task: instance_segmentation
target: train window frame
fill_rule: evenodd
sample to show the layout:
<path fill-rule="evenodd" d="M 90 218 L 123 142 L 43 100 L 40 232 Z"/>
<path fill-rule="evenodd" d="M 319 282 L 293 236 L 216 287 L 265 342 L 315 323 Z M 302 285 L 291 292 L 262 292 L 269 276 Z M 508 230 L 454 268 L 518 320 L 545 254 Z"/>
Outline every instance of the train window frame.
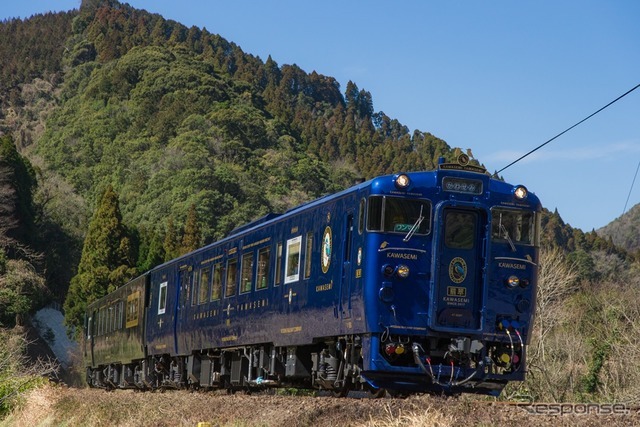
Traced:
<path fill-rule="evenodd" d="M 93 335 L 92 326 L 93 328 L 93 316 L 89 315 L 87 319 L 86 330 L 86 336 L 87 340 L 91 340 L 91 339 Z"/>
<path fill-rule="evenodd" d="M 524 246 L 539 247 L 540 223 L 540 219 L 541 217 L 537 212 L 529 210 L 508 208 L 500 206 L 496 206 L 491 209 L 491 215 L 490 234 L 491 242 L 501 243 L 505 243 Z M 512 227 L 508 232 L 508 237 L 496 237 L 496 232 L 498 236 L 503 235 L 503 230 L 500 230 L 501 219 L 496 225 L 495 219 L 499 216 L 498 213 L 512 215 L 521 215 L 521 217 L 525 215 L 531 215 L 529 222 L 529 229 L 527 242 L 522 240 L 522 229 L 519 230 L 520 234 L 512 232 L 516 231 Z M 519 225 L 522 226 L 523 222 Z"/>
<path fill-rule="evenodd" d="M 223 263 L 221 262 L 213 265 L 212 272 L 211 284 L 210 297 L 210 302 L 219 301 L 222 297 L 224 278 L 224 270 Z M 214 291 L 217 291 L 217 294 L 214 294 Z"/>
<path fill-rule="evenodd" d="M 167 285 L 168 287 L 168 282 L 166 281 L 161 283 L 160 283 L 159 287 L 158 300 L 158 315 L 161 315 L 166 313 L 167 298 L 168 292 Z"/>
<path fill-rule="evenodd" d="M 140 300 L 140 290 L 132 293 L 127 296 L 126 315 L 126 329 L 132 328 L 138 326 L 139 322 Z"/>
<path fill-rule="evenodd" d="M 190 282 L 191 292 L 191 305 L 192 307 L 197 305 L 198 304 L 198 300 L 200 284 L 200 277 L 198 273 L 194 274 Z"/>
<path fill-rule="evenodd" d="M 211 276 L 211 268 L 212 267 L 208 266 L 200 269 L 198 274 L 199 278 L 198 305 L 201 305 L 209 302 L 209 297 L 211 293 Z"/>
<path fill-rule="evenodd" d="M 241 255 L 240 279 L 240 294 L 245 294 L 251 292 L 253 285 L 254 255 L 253 251 L 245 253 Z"/>
<path fill-rule="evenodd" d="M 124 321 L 123 323 L 124 317 L 124 303 L 122 300 L 118 300 L 118 306 L 117 310 L 118 314 L 118 322 L 117 329 L 119 330 L 123 329 Z"/>
<path fill-rule="evenodd" d="M 238 267 L 238 258 L 234 257 L 227 260 L 225 279 L 225 298 L 234 297 L 237 293 Z M 231 281 L 230 279 L 233 272 L 234 276 Z"/>
<path fill-rule="evenodd" d="M 256 283 L 255 287 L 256 291 L 267 289 L 269 286 L 269 282 L 271 262 L 271 246 L 267 246 L 262 248 L 258 249 L 258 259 L 256 269 Z M 266 252 L 266 260 L 262 257 Z"/>
<path fill-rule="evenodd" d="M 313 232 L 309 232 L 306 236 L 305 254 L 304 275 L 305 280 L 311 278 L 312 260 L 312 256 L 313 250 L 312 252 L 313 242 Z"/>
<path fill-rule="evenodd" d="M 358 233 L 361 235 L 363 232 L 365 227 L 366 211 L 366 198 L 362 197 L 360 201 L 359 207 L 358 222 Z"/>
<path fill-rule="evenodd" d="M 284 245 L 283 242 L 278 242 L 276 248 L 276 263 L 274 275 L 275 276 L 274 281 L 274 286 L 280 286 L 282 281 L 282 276 L 283 262 L 282 264 L 283 256 L 283 249 Z"/>
<path fill-rule="evenodd" d="M 293 238 L 287 240 L 285 262 L 284 284 L 287 284 L 295 282 L 300 280 L 300 261 L 302 250 L 302 234 Z"/>
<path fill-rule="evenodd" d="M 404 235 L 407 235 L 418 220 L 420 212 L 424 219 L 421 221 L 419 229 L 414 232 L 415 235 L 422 236 L 430 235 L 432 231 L 433 204 L 431 199 L 399 197 L 383 195 L 373 195 L 368 198 L 367 220 L 366 225 L 367 231 Z M 408 218 L 401 223 L 393 223 L 394 227 L 389 227 L 393 224 L 386 218 L 389 213 L 390 208 L 389 203 L 401 202 L 395 208 L 413 203 L 422 204 L 420 211 L 410 219 Z M 408 216 L 406 212 L 397 211 L 397 215 L 404 213 Z M 424 227 L 426 229 L 421 232 Z"/>

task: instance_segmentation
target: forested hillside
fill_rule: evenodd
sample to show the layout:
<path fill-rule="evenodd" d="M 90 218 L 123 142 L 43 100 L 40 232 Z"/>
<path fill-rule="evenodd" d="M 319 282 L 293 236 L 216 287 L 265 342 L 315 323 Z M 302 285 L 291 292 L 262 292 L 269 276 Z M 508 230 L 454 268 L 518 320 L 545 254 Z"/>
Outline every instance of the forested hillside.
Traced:
<path fill-rule="evenodd" d="M 623 215 L 616 219 L 606 226 L 598 230 L 598 235 L 607 236 L 616 245 L 623 248 L 632 253 L 640 255 L 640 205 L 636 205 L 630 209 Z"/>
<path fill-rule="evenodd" d="M 204 29 L 190 28 L 116 1 L 83 1 L 80 11 L 4 22 L 2 34 L 7 42 L 19 34 L 32 31 L 29 45 L 1 53 L 6 60 L 31 71 L 4 93 L 2 129 L 39 169 L 42 216 L 61 226 L 63 246 L 46 252 L 74 262 L 67 264 L 51 279 L 63 283 L 70 278 L 61 271 L 74 270 L 79 260 L 79 247 L 65 243 L 83 237 L 88 219 L 105 189 L 110 185 L 118 195 L 124 223 L 129 225 L 139 270 L 149 267 L 150 248 L 161 249 L 160 260 L 178 255 L 190 207 L 198 224 L 198 245 L 223 236 L 234 227 L 269 212 L 280 211 L 350 185 L 357 180 L 397 170 L 432 169 L 440 156 L 451 158 L 459 152 L 429 133 L 409 130 L 398 121 L 374 110 L 372 95 L 349 81 L 343 96 L 334 78 L 306 72 L 295 65 L 279 65 L 271 58 L 264 60 L 243 52 L 240 47 Z M 52 58 L 48 61 L 32 63 L 19 53 L 33 48 L 35 36 L 45 33 L 51 42 L 32 55 Z M 60 262 L 48 262 L 53 271 L 59 269 Z M 30 30 L 36 22 L 39 31 Z"/>
<path fill-rule="evenodd" d="M 67 305 L 70 325 L 77 324 L 83 306 L 139 272 L 224 235 L 237 226 L 270 212 L 278 212 L 380 174 L 434 168 L 440 156 L 452 160 L 463 148 L 454 148 L 426 131 L 411 131 L 402 123 L 374 109 L 373 95 L 350 81 L 343 89 L 334 78 L 288 64 L 279 65 L 276 58 L 258 58 L 212 31 L 184 25 L 112 0 L 83 0 L 80 10 L 0 22 L 0 173 L 3 210 L 0 215 L 0 324 L 10 327 L 51 298 L 62 303 L 72 287 Z M 584 362 L 568 374 L 567 386 L 594 394 L 602 384 L 599 374 L 620 347 L 613 340 L 602 348 L 596 344 L 609 335 L 605 327 L 593 327 L 597 316 L 608 310 L 613 314 L 599 323 L 633 331 L 616 313 L 633 298 L 607 286 L 621 282 L 636 283 L 638 264 L 632 254 L 638 247 L 612 231 L 604 237 L 567 226 L 557 212 L 543 212 L 542 244 L 556 255 L 563 277 L 546 279 L 551 288 L 544 302 L 551 312 L 570 305 L 588 344 L 581 355 L 563 353 L 566 345 L 558 341 L 541 348 L 541 358 L 553 353 L 559 372 L 566 372 L 569 356 Z M 568 318 L 541 316 L 540 337 L 566 337 Z M 540 370 L 530 387 L 544 397 L 544 383 L 557 381 Z M 531 366 L 552 366 L 534 358 Z M 624 218 L 638 224 L 637 213 Z"/>

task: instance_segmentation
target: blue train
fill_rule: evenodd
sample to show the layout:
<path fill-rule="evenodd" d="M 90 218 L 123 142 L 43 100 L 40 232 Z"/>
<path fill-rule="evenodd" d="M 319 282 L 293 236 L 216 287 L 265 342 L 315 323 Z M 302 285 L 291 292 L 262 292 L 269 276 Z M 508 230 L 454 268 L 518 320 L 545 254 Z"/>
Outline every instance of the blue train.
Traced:
<path fill-rule="evenodd" d="M 523 381 L 526 371 L 526 347 L 531 336 L 538 272 L 540 201 L 523 186 L 516 186 L 491 178 L 483 168 L 469 164 L 469 158 L 462 154 L 456 163 L 440 163 L 437 170 L 382 176 L 277 215 L 272 214 L 234 230 L 228 237 L 155 268 L 87 307 L 84 352 L 89 386 L 107 388 L 159 389 L 176 388 L 251 390 L 286 386 L 327 390 L 340 397 L 355 389 L 400 395 L 419 392 L 452 393 L 467 392 L 498 395 L 509 381 Z"/>

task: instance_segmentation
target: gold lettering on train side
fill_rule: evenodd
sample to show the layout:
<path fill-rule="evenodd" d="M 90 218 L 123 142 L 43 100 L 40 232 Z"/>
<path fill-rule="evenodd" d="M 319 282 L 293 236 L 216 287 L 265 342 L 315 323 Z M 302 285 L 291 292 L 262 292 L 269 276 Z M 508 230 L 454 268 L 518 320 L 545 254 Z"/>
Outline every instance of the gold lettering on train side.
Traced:
<path fill-rule="evenodd" d="M 243 246 L 243 249 L 249 249 L 259 245 L 261 245 L 270 241 L 272 237 L 268 237 L 263 239 L 252 243 L 247 245 Z"/>
<path fill-rule="evenodd" d="M 356 269 L 355 272 L 355 278 L 361 278 L 362 276 L 362 269 Z"/>
<path fill-rule="evenodd" d="M 154 348 L 158 350 L 162 350 L 167 348 L 167 345 L 165 344 L 157 344 L 159 345 L 155 345 Z"/>
<path fill-rule="evenodd" d="M 331 290 L 333 287 L 333 281 L 330 282 L 326 284 L 318 285 L 315 287 L 316 292 L 322 292 Z"/>
<path fill-rule="evenodd" d="M 299 228 L 298 226 L 295 226 L 291 228 L 291 234 L 294 234 L 298 232 Z"/>
<path fill-rule="evenodd" d="M 228 255 L 231 255 L 237 253 L 238 249 L 237 247 L 233 247 L 235 248 L 231 248 L 228 252 Z"/>
<path fill-rule="evenodd" d="M 302 330 L 302 326 L 294 326 L 296 327 L 283 328 L 279 331 L 283 334 L 287 334 L 301 332 Z"/>
<path fill-rule="evenodd" d="M 447 287 L 447 296 L 452 297 L 466 297 L 467 289 L 463 287 L 458 287 L 451 286 Z"/>
<path fill-rule="evenodd" d="M 226 336 L 221 338 L 221 341 L 224 342 L 236 341 L 238 338 L 238 337 L 234 335 L 229 335 L 231 336 Z"/>
<path fill-rule="evenodd" d="M 221 254 L 205 260 L 200 263 L 202 265 L 213 262 L 222 258 L 223 258 L 223 255 Z"/>

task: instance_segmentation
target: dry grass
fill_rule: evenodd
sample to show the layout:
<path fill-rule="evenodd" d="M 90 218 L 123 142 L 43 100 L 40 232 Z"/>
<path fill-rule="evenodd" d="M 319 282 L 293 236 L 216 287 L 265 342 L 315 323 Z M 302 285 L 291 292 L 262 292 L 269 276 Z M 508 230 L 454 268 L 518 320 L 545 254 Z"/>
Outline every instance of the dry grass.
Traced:
<path fill-rule="evenodd" d="M 156 393 L 137 393 L 125 391 L 107 392 L 99 390 L 75 389 L 48 386 L 30 394 L 21 410 L 15 412 L 0 425 L 4 427 L 17 427 L 36 426 L 40 427 L 145 426 L 197 426 L 199 422 L 206 422 L 212 427 L 262 427 L 341 426 L 404 427 L 419 426 L 436 427 L 459 426 L 562 426 L 595 426 L 640 425 L 640 416 L 549 416 L 531 415 L 522 408 L 504 404 L 492 404 L 490 399 L 473 396 L 464 396 L 457 399 L 446 399 L 428 396 L 413 396 L 406 399 L 333 398 L 329 397 L 259 395 L 178 392 Z"/>

